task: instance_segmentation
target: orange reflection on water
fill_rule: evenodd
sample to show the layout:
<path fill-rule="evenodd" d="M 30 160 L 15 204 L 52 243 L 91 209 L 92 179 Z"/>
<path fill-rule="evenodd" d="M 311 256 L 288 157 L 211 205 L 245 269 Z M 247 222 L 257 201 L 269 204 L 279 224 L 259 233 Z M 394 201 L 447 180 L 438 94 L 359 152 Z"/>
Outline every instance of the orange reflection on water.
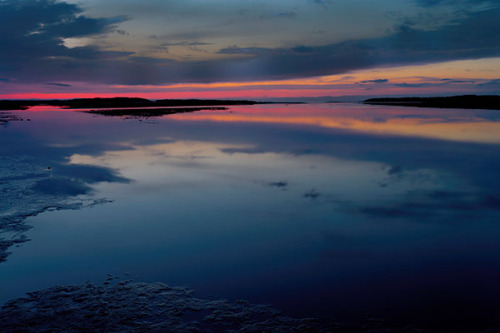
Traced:
<path fill-rule="evenodd" d="M 491 116 L 499 115 L 497 111 L 491 110 L 435 109 L 401 107 L 371 106 L 356 104 L 303 104 L 299 105 L 274 105 L 244 106 L 231 107 L 229 111 L 205 111 L 188 114 L 179 114 L 171 115 L 167 117 L 179 120 L 190 121 L 234 122 L 245 123 L 262 123 L 311 126 L 361 131 L 370 133 L 392 135 L 414 136 L 455 141 L 483 143 L 500 143 L 500 123 L 495 120 L 491 120 Z"/>

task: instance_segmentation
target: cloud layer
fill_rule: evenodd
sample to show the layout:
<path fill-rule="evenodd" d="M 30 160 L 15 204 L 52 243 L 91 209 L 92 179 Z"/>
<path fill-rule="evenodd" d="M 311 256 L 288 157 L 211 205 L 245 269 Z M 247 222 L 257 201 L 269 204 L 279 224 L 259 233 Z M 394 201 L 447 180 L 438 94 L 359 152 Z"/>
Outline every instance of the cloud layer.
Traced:
<path fill-rule="evenodd" d="M 208 29 L 206 34 L 198 27 L 198 36 L 166 36 L 160 32 L 148 36 L 149 43 L 163 52 L 164 56 L 142 54 L 137 45 L 129 44 L 119 38 L 132 38 L 134 31 L 122 26 L 133 27 L 134 17 L 122 15 L 104 18 L 91 16 L 93 3 L 87 3 L 87 7 L 54 0 L 0 0 L 0 49 L 8 51 L 0 53 L 0 84 L 39 82 L 61 88 L 68 87 L 67 82 L 81 82 L 134 85 L 198 82 L 242 81 L 299 78 L 344 73 L 355 70 L 385 66 L 431 63 L 462 59 L 474 59 L 500 56 L 500 10 L 498 1 L 475 1 L 466 8 L 467 1 L 428 0 L 406 1 L 408 8 L 419 8 L 418 14 L 390 10 L 397 5 L 383 0 L 387 22 L 394 24 L 381 33 L 363 38 L 350 38 L 348 33 L 342 38 L 336 36 L 334 42 L 317 44 L 319 40 L 295 39 L 288 35 L 289 42 L 271 47 L 264 33 L 254 37 L 255 43 L 249 45 L 246 38 L 238 39 L 229 32 L 236 22 L 224 24 L 215 31 Z M 238 11 L 237 2 L 229 6 L 241 18 L 261 18 L 253 22 L 268 20 L 279 22 L 280 27 L 295 27 L 308 13 L 305 8 L 325 7 L 325 11 L 335 9 L 335 3 L 326 1 L 308 1 L 291 7 L 275 0 L 266 12 L 244 8 Z M 176 10 L 180 19 L 196 19 L 180 4 Z M 179 52 L 200 53 L 205 59 L 196 59 L 186 55 L 186 60 L 179 59 Z M 124 13 L 133 6 L 144 8 L 137 2 L 130 0 L 123 4 Z M 219 9 L 214 3 L 207 15 L 216 17 Z M 354 30 L 366 23 L 356 21 L 355 15 L 352 24 Z M 325 31 L 315 31 L 318 35 L 325 34 L 336 27 L 332 25 Z M 384 83 L 381 79 L 362 82 L 377 84 Z M 335 10 L 341 11 L 343 2 L 339 1 Z M 363 8 L 359 7 L 359 17 L 364 17 Z M 114 12 L 120 14 L 121 7 L 117 5 Z M 207 19 L 202 13 L 198 13 L 201 21 Z M 221 36 L 227 36 L 223 45 L 220 41 Z M 155 27 L 151 25 L 148 31 L 153 32 Z M 67 40 L 77 41 L 72 46 Z"/>

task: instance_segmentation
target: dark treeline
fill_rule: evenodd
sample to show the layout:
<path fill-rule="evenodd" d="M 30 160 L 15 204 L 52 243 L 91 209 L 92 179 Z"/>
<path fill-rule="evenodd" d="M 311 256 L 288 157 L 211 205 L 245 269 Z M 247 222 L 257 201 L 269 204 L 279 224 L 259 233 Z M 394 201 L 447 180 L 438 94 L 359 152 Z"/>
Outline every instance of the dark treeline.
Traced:
<path fill-rule="evenodd" d="M 63 100 L 0 100 L 0 110 L 24 110 L 32 106 L 44 105 L 64 107 L 71 109 L 102 108 L 147 107 L 166 107 L 189 106 L 208 106 L 231 105 L 249 105 L 256 104 L 259 102 L 244 100 L 216 100 L 194 99 L 164 99 L 155 101 L 141 98 L 117 97 L 115 98 L 90 98 Z"/>
<path fill-rule="evenodd" d="M 491 109 L 500 110 L 500 96 L 496 95 L 485 95 L 481 96 L 475 95 L 461 95 L 463 96 L 441 97 L 414 97 L 392 98 L 372 98 L 364 101 L 365 104 L 380 105 L 387 105 L 408 106 L 419 107 L 442 108 L 453 108 L 476 109 Z"/>

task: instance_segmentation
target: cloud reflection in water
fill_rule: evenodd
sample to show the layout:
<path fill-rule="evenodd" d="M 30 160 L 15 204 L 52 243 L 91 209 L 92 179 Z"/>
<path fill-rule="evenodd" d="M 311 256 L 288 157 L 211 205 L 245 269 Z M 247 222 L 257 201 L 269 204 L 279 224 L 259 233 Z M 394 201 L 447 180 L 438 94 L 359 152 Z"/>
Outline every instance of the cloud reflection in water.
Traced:
<path fill-rule="evenodd" d="M 68 213 L 73 222 L 70 234 L 76 233 L 67 254 L 73 261 L 51 273 L 43 272 L 47 281 L 67 282 L 73 274 L 91 279 L 109 271 L 129 271 L 140 280 L 158 280 L 190 286 L 202 292 L 272 304 L 278 308 L 301 315 L 328 316 L 332 313 L 359 313 L 369 311 L 402 318 L 416 313 L 430 322 L 444 320 L 454 310 L 462 324 L 473 317 L 488 320 L 485 310 L 496 309 L 487 293 L 497 294 L 492 278 L 500 274 L 494 263 L 500 261 L 500 248 L 495 242 L 500 232 L 498 191 L 500 181 L 496 175 L 500 162 L 496 113 L 488 111 L 428 110 L 363 106 L 324 105 L 234 107 L 224 112 L 210 111 L 164 117 L 150 124 L 133 119 L 125 120 L 94 117 L 85 114 L 65 113 L 50 119 L 43 112 L 33 116 L 32 127 L 10 126 L 8 134 L 13 137 L 27 131 L 44 148 L 62 144 L 66 166 L 59 169 L 63 178 L 71 180 L 77 175 L 100 196 L 117 200 L 112 204 Z M 37 251 L 46 265 L 53 267 L 64 239 L 56 213 L 46 213 L 36 217 L 39 224 L 52 225 L 51 235 L 41 232 L 20 255 L 30 265 L 28 250 Z M 459 138 L 460 131 L 471 123 L 486 130 Z M 460 310 L 452 306 L 460 296 L 467 300 Z M 46 131 L 50 126 L 59 126 L 61 131 Z M 441 129 L 440 133 L 429 132 L 433 125 Z M 41 240 L 53 239 L 50 246 Z M 398 129 L 397 121 L 406 124 Z"/>

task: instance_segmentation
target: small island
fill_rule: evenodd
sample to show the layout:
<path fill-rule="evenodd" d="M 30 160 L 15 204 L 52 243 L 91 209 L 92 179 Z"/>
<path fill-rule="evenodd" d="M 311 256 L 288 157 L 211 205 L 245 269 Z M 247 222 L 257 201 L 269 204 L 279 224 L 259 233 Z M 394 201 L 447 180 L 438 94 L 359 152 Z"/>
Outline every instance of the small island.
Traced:
<path fill-rule="evenodd" d="M 225 107 L 204 107 L 201 106 L 197 107 L 171 107 L 149 108 L 129 108 L 107 109 L 96 109 L 85 111 L 81 111 L 86 113 L 95 114 L 112 117 L 128 117 L 126 116 L 144 118 L 157 117 L 167 115 L 182 113 L 187 113 L 199 111 L 222 111 L 228 109 Z"/>
<path fill-rule="evenodd" d="M 461 95 L 463 96 L 439 97 L 413 97 L 391 98 L 374 98 L 368 99 L 363 102 L 364 104 L 377 105 L 408 106 L 413 107 L 442 108 L 483 109 L 500 110 L 500 96 L 496 95 Z"/>

